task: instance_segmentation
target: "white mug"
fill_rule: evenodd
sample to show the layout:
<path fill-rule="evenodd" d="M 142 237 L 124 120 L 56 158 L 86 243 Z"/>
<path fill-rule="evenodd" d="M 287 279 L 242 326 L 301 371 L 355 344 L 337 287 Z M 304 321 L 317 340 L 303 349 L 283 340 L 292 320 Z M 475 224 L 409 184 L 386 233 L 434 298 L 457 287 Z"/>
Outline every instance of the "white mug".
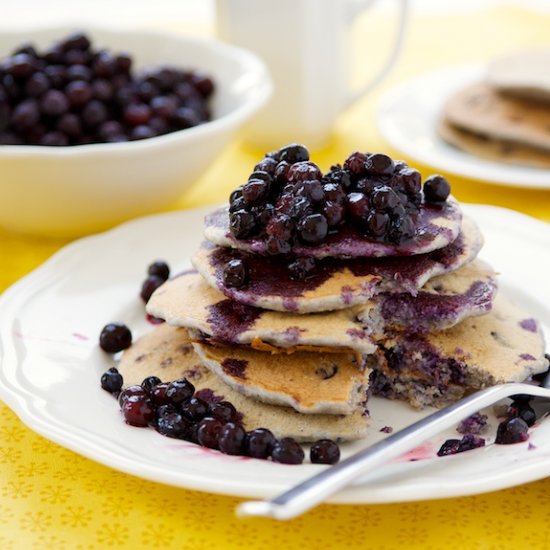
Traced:
<path fill-rule="evenodd" d="M 385 76 L 396 60 L 403 39 L 407 10 L 407 0 L 398 0 L 400 8 L 396 35 L 388 59 L 380 71 L 358 90 L 350 90 L 351 72 L 348 61 L 354 57 L 349 50 L 349 31 L 357 15 L 372 4 L 372 0 L 217 0 L 217 31 L 221 39 L 255 52 L 266 62 L 274 82 L 274 93 L 271 99 L 247 127 L 245 136 L 251 145 L 271 149 L 292 142 L 303 143 L 311 149 L 321 148 L 328 141 L 336 118 L 344 109 L 371 89 Z"/>

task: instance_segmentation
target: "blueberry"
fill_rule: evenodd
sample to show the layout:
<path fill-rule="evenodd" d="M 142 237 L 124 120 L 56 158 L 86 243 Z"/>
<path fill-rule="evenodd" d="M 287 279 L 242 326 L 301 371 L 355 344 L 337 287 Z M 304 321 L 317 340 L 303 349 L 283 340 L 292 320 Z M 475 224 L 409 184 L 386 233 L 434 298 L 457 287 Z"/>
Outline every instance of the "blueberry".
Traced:
<path fill-rule="evenodd" d="M 147 273 L 150 276 L 155 276 L 165 281 L 169 278 L 170 274 L 170 269 L 167 263 L 161 260 L 157 260 L 148 266 Z"/>
<path fill-rule="evenodd" d="M 495 443 L 500 444 L 513 444 L 522 442 L 527 440 L 529 436 L 528 431 L 528 424 L 522 419 L 518 417 L 506 420 L 500 423 L 497 429 L 497 433 Z"/>
<path fill-rule="evenodd" d="M 260 459 L 266 459 L 271 455 L 272 449 L 276 441 L 275 437 L 270 430 L 263 428 L 258 428 L 247 433 L 244 443 L 244 449 L 247 456 Z"/>
<path fill-rule="evenodd" d="M 438 203 L 446 201 L 450 193 L 450 184 L 443 176 L 437 175 L 432 175 L 425 180 L 423 186 L 424 197 L 427 202 Z"/>
<path fill-rule="evenodd" d="M 184 439 L 188 433 L 189 427 L 189 423 L 181 414 L 176 411 L 156 416 L 157 417 L 155 425 L 155 429 L 161 434 L 168 437 L 180 439 Z"/>
<path fill-rule="evenodd" d="M 220 451 L 226 454 L 233 455 L 241 455 L 244 451 L 244 442 L 246 433 L 243 427 L 239 424 L 232 422 L 228 422 L 222 427 L 218 437 L 218 443 Z"/>
<path fill-rule="evenodd" d="M 357 192 L 348 193 L 346 204 L 348 213 L 352 221 L 356 223 L 363 223 L 370 212 L 370 202 L 365 194 Z"/>
<path fill-rule="evenodd" d="M 115 367 L 112 367 L 101 376 L 101 387 L 105 390 L 112 394 L 117 394 L 121 391 L 123 384 L 123 377 Z"/>
<path fill-rule="evenodd" d="M 309 160 L 309 153 L 308 149 L 304 146 L 299 144 L 290 144 L 280 149 L 278 157 L 278 160 L 288 162 L 292 164 L 295 163 Z"/>
<path fill-rule="evenodd" d="M 312 444 L 310 451 L 310 460 L 312 463 L 323 464 L 334 464 L 338 462 L 340 458 L 340 450 L 338 445 L 333 441 L 329 439 L 321 439 Z"/>
<path fill-rule="evenodd" d="M 223 269 L 223 282 L 226 287 L 231 288 L 238 288 L 242 287 L 247 283 L 248 277 L 248 272 L 246 265 L 242 259 L 232 259 L 226 263 Z"/>
<path fill-rule="evenodd" d="M 197 425 L 197 438 L 200 445 L 214 449 L 219 449 L 219 437 L 224 424 L 217 419 L 211 417 L 207 417 L 199 421 Z"/>
<path fill-rule="evenodd" d="M 381 212 L 371 211 L 368 215 L 366 221 L 366 228 L 369 234 L 375 237 L 381 237 L 385 235 L 389 227 L 390 219 L 389 215 Z"/>
<path fill-rule="evenodd" d="M 286 437 L 275 442 L 272 449 L 271 456 L 273 461 L 286 464 L 300 464 L 303 462 L 305 455 L 303 450 L 299 443 L 292 438 Z"/>
<path fill-rule="evenodd" d="M 161 383 L 161 379 L 156 376 L 150 376 L 148 377 L 147 377 L 142 381 L 141 386 L 148 395 L 151 395 L 154 389 L 157 385 Z"/>
<path fill-rule="evenodd" d="M 126 398 L 122 405 L 122 413 L 127 424 L 138 427 L 146 427 L 155 419 L 155 409 L 149 397 L 145 395 L 139 396 L 134 395 Z"/>
<path fill-rule="evenodd" d="M 287 181 L 290 183 L 296 183 L 311 180 L 321 180 L 322 176 L 321 170 L 319 168 L 315 163 L 307 161 L 299 162 L 292 164 L 288 170 L 287 177 Z"/>
<path fill-rule="evenodd" d="M 245 204 L 249 206 L 256 205 L 264 201 L 267 197 L 269 193 L 269 183 L 264 180 L 260 179 L 252 179 L 247 182 L 242 188 L 242 196 L 244 200 Z"/>
<path fill-rule="evenodd" d="M 387 175 L 391 174 L 394 170 L 394 163 L 392 159 L 388 156 L 380 153 L 376 153 L 369 156 L 366 165 L 369 172 L 380 175 Z"/>
<path fill-rule="evenodd" d="M 132 342 L 132 335 L 130 330 L 125 324 L 119 323 L 108 323 L 101 331 L 99 339 L 99 346 L 105 351 L 109 353 L 116 353 L 128 348 Z"/>
<path fill-rule="evenodd" d="M 291 279 L 298 280 L 304 280 L 311 276 L 315 275 L 316 262 L 313 258 L 309 257 L 300 257 L 289 263 L 288 268 L 290 275 Z"/>
<path fill-rule="evenodd" d="M 302 241 L 308 244 L 319 244 L 324 241 L 328 233 L 328 225 L 327 220 L 323 214 L 310 214 L 301 220 L 298 225 L 298 233 Z"/>
<path fill-rule="evenodd" d="M 437 456 L 446 456 L 451 455 L 457 453 L 460 446 L 460 439 L 447 439 L 441 446 L 437 453 Z"/>
<path fill-rule="evenodd" d="M 344 163 L 344 169 L 350 173 L 357 178 L 365 174 L 366 172 L 367 155 L 363 153 L 359 152 L 354 152 L 348 157 Z"/>
<path fill-rule="evenodd" d="M 271 218 L 266 227 L 266 233 L 279 239 L 287 241 L 292 238 L 295 230 L 295 224 L 291 217 L 285 214 L 277 214 Z"/>
<path fill-rule="evenodd" d="M 234 237 L 238 239 L 242 239 L 250 237 L 256 231 L 256 222 L 253 214 L 244 210 L 239 210 L 230 214 L 230 230 Z"/>
<path fill-rule="evenodd" d="M 234 406 L 230 402 L 226 401 L 219 402 L 210 404 L 209 414 L 213 417 L 223 422 L 228 422 L 237 420 L 237 412 Z"/>
<path fill-rule="evenodd" d="M 140 296 L 144 303 L 148 303 L 152 295 L 165 281 L 165 280 L 155 275 L 150 275 L 143 281 L 141 289 Z"/>
<path fill-rule="evenodd" d="M 167 387 L 165 395 L 167 400 L 174 405 L 180 405 L 189 402 L 195 391 L 194 385 L 185 378 L 184 378 L 170 382 Z"/>
<path fill-rule="evenodd" d="M 209 407 L 207 403 L 203 400 L 197 397 L 191 397 L 188 401 L 183 404 L 181 408 L 182 414 L 188 419 L 193 422 L 197 422 L 205 417 L 209 414 Z"/>
<path fill-rule="evenodd" d="M 328 228 L 333 228 L 338 226 L 344 221 L 345 215 L 345 209 L 343 205 L 328 201 L 322 206 L 321 211 L 327 220 Z"/>

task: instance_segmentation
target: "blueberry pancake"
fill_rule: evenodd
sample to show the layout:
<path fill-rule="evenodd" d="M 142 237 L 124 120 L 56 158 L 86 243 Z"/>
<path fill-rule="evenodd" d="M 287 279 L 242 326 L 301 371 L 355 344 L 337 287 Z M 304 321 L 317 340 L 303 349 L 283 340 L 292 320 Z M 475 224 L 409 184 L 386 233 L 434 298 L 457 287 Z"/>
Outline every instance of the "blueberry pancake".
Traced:
<path fill-rule="evenodd" d="M 407 292 L 413 295 L 432 277 L 453 271 L 473 260 L 481 248 L 483 240 L 477 225 L 470 219 L 464 218 L 461 232 L 453 242 L 445 247 L 426 254 L 399 257 L 361 258 L 342 260 L 327 258 L 315 261 L 310 258 L 292 258 L 282 261 L 278 258 L 263 257 L 236 249 L 215 246 L 205 242 L 192 258 L 193 265 L 207 282 L 230 299 L 241 303 L 272 310 L 305 313 L 331 311 L 366 303 L 378 292 Z"/>
<path fill-rule="evenodd" d="M 157 376 L 163 381 L 171 381 L 186 377 L 195 386 L 198 396 L 209 402 L 226 400 L 233 404 L 242 417 L 242 421 L 246 431 L 261 427 L 269 429 L 278 437 L 292 437 L 300 441 L 313 441 L 323 438 L 350 440 L 363 438 L 367 434 L 368 414 L 364 408 L 358 408 L 352 415 L 301 414 L 290 408 L 262 403 L 236 392 L 208 369 L 204 367 L 194 351 L 186 330 L 163 324 L 133 343 L 131 347 L 123 353 L 119 366 L 120 371 L 124 378 L 125 386 L 141 383 L 148 376 Z"/>
<path fill-rule="evenodd" d="M 522 381 L 547 368 L 547 362 L 544 356 L 544 340 L 539 323 L 500 294 L 496 297 L 491 314 L 469 318 L 450 329 L 431 333 L 426 335 L 397 333 L 390 335 L 382 341 L 387 361 L 380 363 L 371 381 L 372 390 L 376 395 L 407 400 L 413 407 L 421 408 L 428 405 L 441 406 L 458 399 L 466 393 L 500 383 Z"/>
<path fill-rule="evenodd" d="M 226 344 L 248 345 L 257 350 L 276 352 L 343 350 L 365 355 L 374 353 L 376 349 L 375 341 L 383 337 L 387 330 L 411 330 L 425 332 L 447 328 L 470 316 L 484 314 L 490 310 L 496 288 L 495 273 L 479 259 L 453 272 L 429 280 L 414 298 L 409 293 L 379 294 L 364 305 L 335 311 L 303 315 L 265 310 L 231 301 L 218 291 L 212 288 L 195 272 L 187 272 L 168 281 L 155 292 L 147 304 L 147 310 L 152 316 L 166 320 L 169 324 L 195 330 L 210 338 Z"/>

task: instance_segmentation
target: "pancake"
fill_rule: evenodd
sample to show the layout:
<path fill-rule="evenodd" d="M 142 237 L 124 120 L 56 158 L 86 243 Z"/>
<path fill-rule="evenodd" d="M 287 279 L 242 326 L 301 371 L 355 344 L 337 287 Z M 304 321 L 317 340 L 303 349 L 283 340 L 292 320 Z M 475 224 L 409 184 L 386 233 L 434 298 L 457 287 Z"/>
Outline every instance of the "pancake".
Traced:
<path fill-rule="evenodd" d="M 234 389 L 242 394 L 262 402 L 290 407 L 301 413 L 351 415 L 366 399 L 366 390 L 371 369 L 367 367 L 359 368 L 352 354 L 344 353 L 296 352 L 292 354 L 274 354 L 245 347 L 211 345 L 201 342 L 194 342 L 193 346 L 202 363 L 218 377 Z M 369 356 L 374 363 L 377 357 Z"/>
<path fill-rule="evenodd" d="M 496 298 L 490 314 L 467 319 L 450 329 L 422 336 L 399 333 L 389 336 L 381 343 L 385 351 L 386 362 L 381 363 L 371 379 L 371 387 L 374 394 L 395 399 L 404 399 L 414 407 L 421 408 L 428 405 L 441 406 L 457 400 L 467 393 L 501 383 L 522 381 L 547 368 L 547 362 L 544 356 L 544 339 L 539 325 L 534 319 L 499 294 Z"/>
<path fill-rule="evenodd" d="M 488 84 L 502 92 L 521 98 L 550 102 L 550 75 L 547 70 L 550 65 L 550 48 L 540 48 L 513 52 L 500 57 L 490 63 L 488 69 L 486 77 Z"/>
<path fill-rule="evenodd" d="M 413 329 L 418 332 L 446 329 L 469 316 L 483 314 L 490 310 L 496 284 L 493 271 L 481 261 L 475 260 L 457 271 L 430 279 L 415 298 L 406 293 L 378 295 L 364 305 L 335 311 L 303 315 L 265 310 L 232 301 L 210 286 L 195 272 L 186 272 L 165 283 L 153 294 L 146 307 L 148 313 L 173 325 L 194 329 L 214 339 L 228 344 L 249 345 L 256 349 L 275 352 L 311 351 L 338 350 L 352 350 L 360 354 L 372 354 L 377 350 L 374 340 L 382 338 L 388 329 Z"/>
<path fill-rule="evenodd" d="M 154 375 L 165 381 L 170 381 L 185 377 L 193 383 L 199 396 L 207 401 L 222 400 L 230 401 L 241 414 L 244 427 L 249 430 L 261 427 L 268 428 L 278 437 L 292 437 L 300 441 L 313 441 L 324 438 L 339 440 L 351 440 L 365 437 L 368 423 L 368 415 L 364 408 L 360 408 L 350 416 L 317 414 L 303 415 L 291 408 L 265 404 L 249 398 L 234 390 L 203 366 L 193 350 L 187 330 L 163 324 L 158 326 L 151 332 L 136 340 L 129 349 L 124 352 L 118 367 L 124 378 L 125 385 L 138 384 L 147 376 Z"/>
<path fill-rule="evenodd" d="M 365 303 L 379 292 L 407 292 L 413 295 L 432 277 L 455 270 L 473 260 L 481 248 L 483 240 L 477 224 L 465 217 L 462 229 L 456 240 L 444 248 L 426 254 L 400 257 L 368 258 L 359 258 L 347 260 L 324 259 L 319 261 L 314 275 L 305 280 L 291 280 L 286 262 L 276 258 L 262 257 L 231 248 L 216 247 L 206 241 L 193 256 L 191 262 L 205 280 L 231 300 L 265 309 L 306 313 L 337 310 Z M 242 259 L 248 267 L 249 282 L 241 288 L 226 287 L 223 280 L 223 268 L 230 259 Z"/>
<path fill-rule="evenodd" d="M 458 202 L 450 196 L 443 206 L 421 206 L 418 225 L 415 238 L 399 245 L 378 242 L 368 239 L 350 226 L 341 229 L 336 233 L 328 236 L 325 242 L 315 246 L 295 245 L 290 252 L 298 256 L 345 258 L 395 256 L 406 256 L 427 253 L 444 247 L 455 240 L 460 230 L 462 215 Z M 223 207 L 206 216 L 204 235 L 207 240 L 219 246 L 236 248 L 256 254 L 267 255 L 265 240 L 258 238 L 243 240 L 236 240 L 229 230 L 229 222 L 228 207 Z"/>
<path fill-rule="evenodd" d="M 453 327 L 467 318 L 486 314 L 491 310 L 497 287 L 496 275 L 489 265 L 477 259 L 458 270 L 430 279 L 416 296 L 405 293 L 395 294 L 385 293 L 378 295 L 371 301 L 360 307 L 357 313 L 357 320 L 367 327 L 370 335 L 377 340 L 383 339 L 388 331 L 405 331 L 416 333 L 436 332 Z"/>
<path fill-rule="evenodd" d="M 457 92 L 449 98 L 443 109 L 443 116 L 447 123 L 462 129 L 498 140 L 514 143 L 534 148 L 543 151 L 550 152 L 550 107 L 543 103 L 520 99 L 501 94 L 496 90 L 485 83 L 481 82 L 469 86 Z"/>
<path fill-rule="evenodd" d="M 483 134 L 473 132 L 457 127 L 443 119 L 438 122 L 438 132 L 444 141 L 470 154 L 502 163 L 530 166 L 541 168 L 550 168 L 550 155 L 548 151 L 538 149 L 514 142 L 496 139 Z"/>

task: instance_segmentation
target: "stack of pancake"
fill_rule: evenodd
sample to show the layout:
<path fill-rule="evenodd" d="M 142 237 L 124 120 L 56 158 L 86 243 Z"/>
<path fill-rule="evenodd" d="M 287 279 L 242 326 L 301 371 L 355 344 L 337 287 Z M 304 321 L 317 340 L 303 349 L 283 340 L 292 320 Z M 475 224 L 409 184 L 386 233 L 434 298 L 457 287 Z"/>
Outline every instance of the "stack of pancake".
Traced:
<path fill-rule="evenodd" d="M 544 344 L 538 322 L 497 294 L 496 276 L 491 267 L 476 258 L 484 240 L 475 222 L 463 216 L 458 204 L 451 196 L 445 205 L 432 208 L 421 206 L 416 240 L 398 246 L 340 233 L 318 246 L 303 246 L 295 253 L 316 258 L 317 267 L 309 277 L 297 281 L 289 275 L 288 260 L 264 255 L 262 239 L 237 240 L 229 230 L 227 207 L 215 211 L 205 219 L 205 241 L 191 260 L 195 268 L 171 278 L 154 293 L 147 305 L 148 314 L 166 321 L 125 351 L 120 367 L 127 383 L 139 383 L 146 375 L 157 375 L 164 381 L 188 377 L 205 400 L 223 399 L 232 402 L 241 414 L 245 428 L 269 427 L 277 437 L 289 436 L 305 442 L 325 437 L 342 440 L 360 439 L 367 434 L 369 396 L 373 394 L 408 401 L 413 407 L 442 406 L 476 389 L 506 381 L 519 381 L 545 369 Z M 245 263 L 248 274 L 246 284 L 229 287 L 223 273 L 228 262 L 235 260 Z"/>
<path fill-rule="evenodd" d="M 550 49 L 518 52 L 491 61 L 485 80 L 467 86 L 453 94 L 445 104 L 438 128 L 441 137 L 451 144 L 474 155 L 502 162 L 546 168 L 550 167 L 550 82 L 547 69 L 550 62 Z"/>

